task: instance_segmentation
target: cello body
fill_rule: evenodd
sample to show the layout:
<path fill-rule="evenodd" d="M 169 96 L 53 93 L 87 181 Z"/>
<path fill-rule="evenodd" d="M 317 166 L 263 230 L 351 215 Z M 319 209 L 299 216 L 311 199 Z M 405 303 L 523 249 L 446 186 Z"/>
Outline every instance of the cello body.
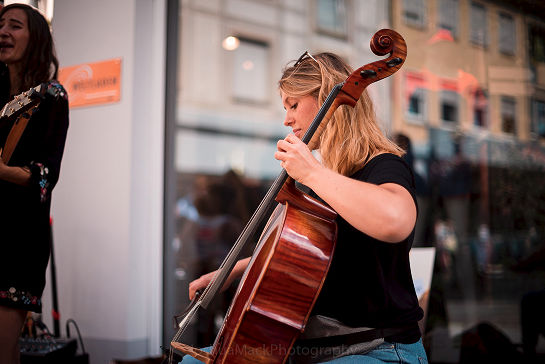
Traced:
<path fill-rule="evenodd" d="M 292 346 L 298 336 L 303 330 L 326 276 L 334 249 L 337 231 L 335 220 L 336 214 L 333 210 L 299 191 L 292 183 L 287 183 L 277 197 L 278 205 L 268 222 L 262 234 L 255 252 L 242 280 L 212 350 L 211 355 L 213 363 L 283 363 L 289 355 Z"/>

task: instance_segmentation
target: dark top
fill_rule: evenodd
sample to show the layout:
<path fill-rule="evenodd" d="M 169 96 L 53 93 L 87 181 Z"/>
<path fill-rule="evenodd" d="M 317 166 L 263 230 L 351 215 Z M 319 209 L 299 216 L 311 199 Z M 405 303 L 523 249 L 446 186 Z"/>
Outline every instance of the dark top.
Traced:
<path fill-rule="evenodd" d="M 407 326 L 412 328 L 402 334 L 386 338 L 390 342 L 414 343 L 421 337 L 417 323 L 423 316 L 423 311 L 419 306 L 413 283 L 409 262 L 409 251 L 412 245 L 414 230 L 407 239 L 398 243 L 388 243 L 377 240 L 359 231 L 338 215 L 338 235 L 336 248 L 328 274 L 312 313 L 334 318 L 351 327 L 393 328 Z M 409 191 L 416 204 L 414 179 L 410 169 L 404 160 L 392 154 L 381 154 L 370 161 L 360 170 L 353 174 L 351 178 L 375 184 L 394 183 L 401 185 Z"/>
<path fill-rule="evenodd" d="M 1 203 L 0 214 L 0 255 L 2 259 L 0 266 L 0 305 L 14 307 L 41 313 L 41 297 L 45 283 L 45 273 L 49 257 L 51 192 L 58 179 L 68 126 L 68 102 L 65 90 L 57 82 L 48 82 L 45 96 L 32 116 L 12 155 L 9 165 L 28 167 L 31 172 L 30 186 L 20 186 L 0 179 L 0 199 Z M 0 147 L 4 146 L 14 120 L 2 118 L 0 122 Z M 0 97 L 0 109 L 8 102 L 7 97 Z"/>

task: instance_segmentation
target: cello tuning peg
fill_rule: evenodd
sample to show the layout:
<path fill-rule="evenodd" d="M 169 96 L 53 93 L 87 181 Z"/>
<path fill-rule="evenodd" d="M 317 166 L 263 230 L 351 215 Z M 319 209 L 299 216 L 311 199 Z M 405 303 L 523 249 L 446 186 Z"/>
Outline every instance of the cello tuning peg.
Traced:
<path fill-rule="evenodd" d="M 393 67 L 398 65 L 402 63 L 403 61 L 400 57 L 396 57 L 392 59 L 391 60 L 386 62 L 387 66 L 389 67 Z"/>
<path fill-rule="evenodd" d="M 376 77 L 377 75 L 376 71 L 369 69 L 368 69 L 360 72 L 361 77 L 366 78 Z"/>

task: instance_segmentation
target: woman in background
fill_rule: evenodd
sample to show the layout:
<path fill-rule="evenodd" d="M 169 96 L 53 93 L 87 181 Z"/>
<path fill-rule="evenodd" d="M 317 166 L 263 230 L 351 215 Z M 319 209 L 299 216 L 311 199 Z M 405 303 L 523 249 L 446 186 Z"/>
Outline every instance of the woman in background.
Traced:
<path fill-rule="evenodd" d="M 8 163 L 0 156 L 0 364 L 19 364 L 18 339 L 28 311 L 40 313 L 42 309 L 41 297 L 45 284 L 45 274 L 50 252 L 50 220 L 51 192 L 58 179 L 68 126 L 68 102 L 66 92 L 56 80 L 58 65 L 51 33 L 46 19 L 34 8 L 24 4 L 12 4 L 0 9 L 0 108 L 21 93 L 42 84 L 41 92 L 43 96 L 37 108 L 33 113 Z M 1 118 L 0 123 L 0 148 L 5 148 L 8 137 L 16 118 Z"/>

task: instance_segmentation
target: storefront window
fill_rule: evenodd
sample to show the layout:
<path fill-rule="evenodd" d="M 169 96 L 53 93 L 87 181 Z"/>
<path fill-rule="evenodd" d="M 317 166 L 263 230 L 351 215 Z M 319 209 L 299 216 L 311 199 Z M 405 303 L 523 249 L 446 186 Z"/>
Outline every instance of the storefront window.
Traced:
<path fill-rule="evenodd" d="M 165 239 L 165 283 L 165 328 L 187 303 L 188 282 L 218 267 L 281 168 L 273 157 L 277 141 L 290 130 L 281 126 L 284 115 L 275 85 L 283 66 L 308 49 L 345 54 L 355 68 L 376 59 L 369 49 L 359 53 L 378 28 L 393 28 L 407 41 L 408 56 L 399 73 L 375 86 L 389 85 L 388 93 L 371 92 L 381 111 L 389 110 L 381 125 L 391 137 L 404 135 L 407 159 L 414 171 L 418 210 L 413 249 L 415 255 L 425 249 L 434 253 L 425 257 L 428 285 L 415 281 L 416 290 L 422 293 L 425 318 L 421 323 L 422 337 L 430 363 L 545 362 L 544 316 L 541 308 L 545 303 L 545 74 L 545 2 L 448 0 L 369 0 L 364 8 L 351 1 L 321 1 L 308 8 L 307 2 L 227 1 L 206 3 L 181 1 L 175 99 L 176 116 L 169 121 L 173 131 L 172 172 L 175 181 L 170 216 L 173 233 Z M 235 284 L 192 324 L 187 335 L 194 346 L 211 346 L 234 291 Z M 239 50 L 228 51 L 221 48 L 221 40 L 232 33 L 242 35 Z M 366 10 L 366 20 L 382 14 L 374 29 L 358 21 L 360 15 L 346 9 Z M 252 56 L 253 74 L 236 67 Z M 355 277 L 353 281 L 364 289 L 364 277 Z M 165 329 L 165 342 L 169 341 L 173 328 Z M 243 254 L 252 254 L 252 243 Z"/>

